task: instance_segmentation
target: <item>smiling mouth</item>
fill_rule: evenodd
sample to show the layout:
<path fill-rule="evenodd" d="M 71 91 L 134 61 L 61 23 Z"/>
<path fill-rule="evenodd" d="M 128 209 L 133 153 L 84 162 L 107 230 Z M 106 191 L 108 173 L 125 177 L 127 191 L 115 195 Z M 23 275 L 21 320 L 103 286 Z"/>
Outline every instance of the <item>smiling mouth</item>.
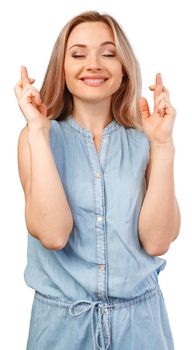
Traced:
<path fill-rule="evenodd" d="M 101 86 L 105 84 L 105 82 L 109 79 L 81 79 L 81 81 L 85 84 L 89 86 Z"/>

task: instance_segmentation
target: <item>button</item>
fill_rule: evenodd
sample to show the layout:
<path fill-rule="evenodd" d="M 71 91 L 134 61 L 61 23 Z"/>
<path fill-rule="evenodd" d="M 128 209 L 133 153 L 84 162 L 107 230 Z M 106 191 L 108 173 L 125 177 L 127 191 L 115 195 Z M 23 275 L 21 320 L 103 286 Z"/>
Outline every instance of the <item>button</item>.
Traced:
<path fill-rule="evenodd" d="M 101 264 L 99 266 L 99 270 L 102 271 L 106 270 L 105 269 L 105 265 Z"/>
<path fill-rule="evenodd" d="M 97 221 L 101 222 L 103 219 L 101 216 L 98 216 L 97 219 Z"/>
<path fill-rule="evenodd" d="M 108 311 L 106 307 L 104 310 L 104 312 L 107 312 Z"/>
<path fill-rule="evenodd" d="M 97 179 L 98 178 L 102 177 L 101 176 L 101 175 L 98 171 L 96 174 Z"/>

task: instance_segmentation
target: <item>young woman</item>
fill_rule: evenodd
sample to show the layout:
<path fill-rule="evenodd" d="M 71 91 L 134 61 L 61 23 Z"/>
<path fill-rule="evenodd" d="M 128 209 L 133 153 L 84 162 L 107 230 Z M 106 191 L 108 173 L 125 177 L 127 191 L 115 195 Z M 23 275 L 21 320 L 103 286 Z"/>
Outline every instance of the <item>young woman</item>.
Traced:
<path fill-rule="evenodd" d="M 129 42 L 120 26 L 112 16 L 92 11 L 83 13 L 71 19 L 62 30 L 55 44 L 40 93 L 33 85 L 34 79 L 28 77 L 27 68 L 21 67 L 21 79 L 15 87 L 16 97 L 27 124 L 21 131 L 18 144 L 19 173 L 26 200 L 25 215 L 28 232 L 28 259 L 24 275 L 27 285 L 35 290 L 26 350 L 108 350 L 174 350 L 174 345 L 165 304 L 158 280 L 158 273 L 165 268 L 166 260 L 158 257 L 168 251 L 172 241 L 178 236 L 180 224 L 180 214 L 174 191 L 173 167 L 175 150 L 172 134 L 176 112 L 170 102 L 169 93 L 163 84 L 160 73 L 156 75 L 155 84 L 149 86 L 154 95 L 154 111 L 150 112 L 147 100 L 141 97 L 141 82 L 139 65 Z"/>

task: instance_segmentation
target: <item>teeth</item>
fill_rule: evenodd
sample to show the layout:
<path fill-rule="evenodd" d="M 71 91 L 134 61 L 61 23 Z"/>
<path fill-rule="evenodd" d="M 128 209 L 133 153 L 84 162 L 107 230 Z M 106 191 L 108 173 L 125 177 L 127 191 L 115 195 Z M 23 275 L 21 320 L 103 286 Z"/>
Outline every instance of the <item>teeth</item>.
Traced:
<path fill-rule="evenodd" d="M 105 81 L 105 79 L 82 79 L 86 82 L 91 83 L 100 83 Z"/>

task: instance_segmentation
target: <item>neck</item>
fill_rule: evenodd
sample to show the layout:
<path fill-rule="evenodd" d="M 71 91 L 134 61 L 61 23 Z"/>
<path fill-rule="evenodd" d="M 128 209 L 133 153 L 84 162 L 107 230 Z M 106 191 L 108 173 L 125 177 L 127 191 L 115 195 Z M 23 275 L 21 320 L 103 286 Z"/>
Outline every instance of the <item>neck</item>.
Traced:
<path fill-rule="evenodd" d="M 75 120 L 83 127 L 84 127 L 90 131 L 93 135 L 94 136 L 98 136 L 102 134 L 103 130 L 113 119 L 113 117 L 110 108 L 111 104 L 110 100 L 107 104 L 105 99 L 105 101 L 100 101 L 98 103 L 83 102 L 78 100 L 79 101 L 75 101 L 73 110 L 72 115 Z"/>

